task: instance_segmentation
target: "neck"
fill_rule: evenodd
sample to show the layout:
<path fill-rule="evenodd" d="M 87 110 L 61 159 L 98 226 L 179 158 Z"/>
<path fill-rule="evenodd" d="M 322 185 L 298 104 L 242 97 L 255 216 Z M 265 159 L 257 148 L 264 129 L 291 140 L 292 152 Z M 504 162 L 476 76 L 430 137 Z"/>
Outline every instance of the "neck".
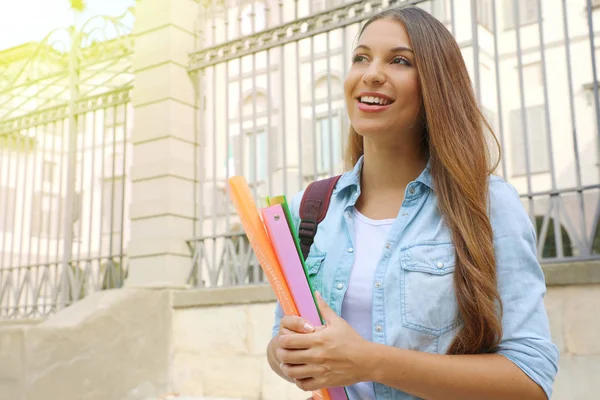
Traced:
<path fill-rule="evenodd" d="M 398 191 L 403 192 L 408 184 L 419 176 L 426 166 L 427 160 L 418 150 L 411 148 L 404 149 L 396 147 L 380 147 L 372 145 L 367 141 L 365 141 L 364 152 L 364 161 L 361 178 L 361 190 L 363 193 L 368 192 L 383 192 Z"/>

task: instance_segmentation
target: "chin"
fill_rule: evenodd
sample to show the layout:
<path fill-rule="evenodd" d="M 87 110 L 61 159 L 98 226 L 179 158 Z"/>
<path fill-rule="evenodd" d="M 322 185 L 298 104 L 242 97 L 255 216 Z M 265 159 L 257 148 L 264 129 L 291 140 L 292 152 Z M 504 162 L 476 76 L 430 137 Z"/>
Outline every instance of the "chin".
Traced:
<path fill-rule="evenodd" d="M 374 123 L 374 121 L 368 121 L 370 122 L 363 123 L 359 122 L 355 124 L 351 124 L 354 128 L 358 135 L 368 137 L 376 136 L 380 136 L 385 132 L 390 130 L 390 125 L 383 123 Z"/>

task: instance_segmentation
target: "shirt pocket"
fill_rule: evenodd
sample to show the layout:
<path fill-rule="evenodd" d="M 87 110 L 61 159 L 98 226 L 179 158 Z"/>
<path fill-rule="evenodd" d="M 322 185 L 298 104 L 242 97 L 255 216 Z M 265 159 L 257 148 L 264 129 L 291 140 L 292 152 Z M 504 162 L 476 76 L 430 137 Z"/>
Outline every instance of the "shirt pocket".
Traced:
<path fill-rule="evenodd" d="M 324 262 L 326 254 L 325 253 L 317 252 L 313 253 L 311 252 L 307 258 L 305 262 L 307 268 L 308 274 L 308 278 L 313 290 L 316 290 L 322 292 L 321 283 L 322 285 L 322 266 Z"/>
<path fill-rule="evenodd" d="M 457 299 L 454 284 L 455 258 L 455 249 L 452 243 L 425 242 L 410 247 L 403 250 L 401 261 L 402 272 L 401 279 L 402 324 L 407 328 L 430 334 L 438 337 L 449 331 L 459 324 Z"/>

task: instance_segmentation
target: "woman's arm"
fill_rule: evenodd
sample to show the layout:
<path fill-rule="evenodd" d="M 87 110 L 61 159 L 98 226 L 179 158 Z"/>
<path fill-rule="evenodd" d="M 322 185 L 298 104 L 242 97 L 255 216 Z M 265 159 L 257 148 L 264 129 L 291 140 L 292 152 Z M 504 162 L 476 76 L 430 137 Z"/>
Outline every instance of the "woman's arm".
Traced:
<path fill-rule="evenodd" d="M 461 400 L 478 399 L 495 400 L 516 399 L 547 400 L 543 390 L 508 359 L 498 354 L 466 355 L 455 356 L 432 354 L 407 350 L 372 343 L 368 343 L 362 353 L 367 355 L 366 380 L 380 383 L 428 400 Z"/>
<path fill-rule="evenodd" d="M 428 400 L 515 399 L 546 400 L 546 393 L 511 361 L 499 354 L 473 355 L 439 355 L 396 348 L 365 341 L 317 295 L 321 312 L 327 323 L 326 328 L 310 334 L 291 334 L 279 337 L 280 349 L 275 349 L 277 359 L 285 363 L 281 371 L 288 378 L 295 379 L 298 387 L 306 391 L 339 386 L 347 386 L 363 381 L 373 381 Z"/>

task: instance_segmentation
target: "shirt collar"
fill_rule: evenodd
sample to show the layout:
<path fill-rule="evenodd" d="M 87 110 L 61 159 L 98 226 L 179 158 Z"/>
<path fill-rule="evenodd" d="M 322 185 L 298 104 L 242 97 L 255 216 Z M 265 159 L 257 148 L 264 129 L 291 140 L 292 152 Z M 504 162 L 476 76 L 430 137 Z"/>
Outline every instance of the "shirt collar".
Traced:
<path fill-rule="evenodd" d="M 343 174 L 336 186 L 334 193 L 341 191 L 353 186 L 360 191 L 360 181 L 361 173 L 364 162 L 364 156 L 361 156 L 352 170 Z M 415 181 L 420 183 L 426 186 L 432 190 L 434 190 L 434 185 L 430 170 L 431 164 L 431 160 L 429 159 L 424 169 Z"/>

